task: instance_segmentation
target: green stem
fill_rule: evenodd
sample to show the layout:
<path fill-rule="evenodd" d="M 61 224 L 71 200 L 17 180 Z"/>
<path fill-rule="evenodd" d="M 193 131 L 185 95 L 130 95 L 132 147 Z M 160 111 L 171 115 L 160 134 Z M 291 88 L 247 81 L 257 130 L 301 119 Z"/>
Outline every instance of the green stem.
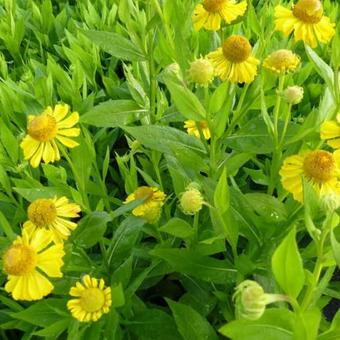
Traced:
<path fill-rule="evenodd" d="M 199 212 L 197 212 L 194 216 L 193 226 L 194 232 L 194 242 L 196 243 L 198 240 L 198 234 L 199 218 Z"/>
<path fill-rule="evenodd" d="M 285 135 L 286 135 L 288 124 L 290 121 L 291 116 L 291 112 L 292 104 L 289 104 L 289 106 L 286 115 L 285 119 L 284 126 L 281 137 L 279 145 L 282 147 L 284 140 Z"/>

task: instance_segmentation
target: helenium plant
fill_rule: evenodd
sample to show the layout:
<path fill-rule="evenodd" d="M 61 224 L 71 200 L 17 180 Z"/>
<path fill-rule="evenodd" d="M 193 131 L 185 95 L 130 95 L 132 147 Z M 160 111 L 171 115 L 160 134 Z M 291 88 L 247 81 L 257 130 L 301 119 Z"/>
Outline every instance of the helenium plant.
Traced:
<path fill-rule="evenodd" d="M 217 339 L 254 340 L 333 340 L 340 339 L 339 284 L 340 248 L 340 63 L 339 2 L 329 0 L 78 0 L 2 0 L 0 4 L 0 304 L 0 339 L 212 340 Z"/>

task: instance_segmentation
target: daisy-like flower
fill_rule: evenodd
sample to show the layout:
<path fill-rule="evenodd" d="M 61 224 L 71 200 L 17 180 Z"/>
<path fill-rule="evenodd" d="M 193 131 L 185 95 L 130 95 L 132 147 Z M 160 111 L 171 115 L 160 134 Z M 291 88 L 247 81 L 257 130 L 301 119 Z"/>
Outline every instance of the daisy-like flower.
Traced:
<path fill-rule="evenodd" d="M 322 124 L 320 131 L 320 136 L 322 140 L 326 140 L 328 145 L 335 149 L 339 149 L 340 147 L 340 115 L 338 115 L 336 119 L 336 121 L 327 121 Z"/>
<path fill-rule="evenodd" d="M 192 62 L 188 71 L 189 79 L 197 86 L 206 87 L 212 82 L 214 75 L 214 68 L 210 60 L 204 58 L 200 58 Z"/>
<path fill-rule="evenodd" d="M 257 73 L 257 66 L 260 61 L 251 55 L 252 47 L 249 42 L 245 37 L 237 35 L 232 35 L 224 41 L 223 46 L 208 54 L 208 58 L 212 61 L 215 69 L 215 74 L 220 77 L 222 81 L 229 80 L 234 83 L 249 83 L 253 81 Z"/>
<path fill-rule="evenodd" d="M 245 1 L 238 3 L 234 0 L 203 0 L 203 2 L 199 4 L 195 7 L 194 13 L 192 18 L 195 31 L 199 31 L 203 27 L 208 30 L 217 31 L 220 29 L 221 21 L 224 20 L 228 24 L 235 20 L 237 17 L 241 16 L 245 13 L 247 6 L 247 2 Z"/>
<path fill-rule="evenodd" d="M 60 159 L 60 155 L 57 143 L 59 142 L 70 148 L 73 148 L 80 145 L 69 137 L 77 137 L 80 133 L 80 128 L 74 128 L 74 126 L 79 120 L 79 114 L 76 112 L 71 113 L 67 118 L 65 118 L 69 111 L 69 106 L 64 104 L 57 104 L 53 110 L 50 106 L 38 116 L 29 115 L 28 122 L 27 134 L 20 145 L 23 150 L 25 159 L 30 161 L 31 167 L 38 167 L 42 159 L 45 163 L 54 162 Z"/>
<path fill-rule="evenodd" d="M 190 135 L 192 135 L 198 138 L 200 138 L 200 133 L 198 128 L 197 125 L 198 124 L 201 129 L 205 139 L 208 140 L 211 138 L 210 130 L 209 129 L 208 122 L 206 121 L 195 122 L 194 120 L 186 120 L 184 123 L 184 128 L 187 129 L 187 133 Z"/>
<path fill-rule="evenodd" d="M 302 40 L 313 48 L 316 48 L 318 42 L 325 43 L 329 42 L 335 33 L 335 24 L 330 22 L 329 18 L 323 15 L 323 8 L 320 0 L 299 0 L 290 10 L 280 5 L 276 6 L 275 11 L 275 30 L 283 32 L 284 36 L 289 36 L 293 31 L 295 40 L 296 41 Z"/>
<path fill-rule="evenodd" d="M 60 198 L 46 199 L 38 199 L 31 203 L 28 208 L 28 221 L 24 223 L 23 228 L 30 234 L 41 228 L 49 229 L 52 233 L 54 242 L 59 243 L 67 239 L 71 233 L 77 226 L 77 224 L 66 219 L 71 218 L 79 217 L 80 207 L 74 203 L 68 203 L 68 199 L 65 197 Z"/>
<path fill-rule="evenodd" d="M 339 179 L 340 173 L 339 169 L 340 163 L 340 155 L 322 150 L 315 150 L 299 155 L 294 155 L 285 159 L 283 165 L 280 170 L 280 174 L 283 187 L 288 191 L 292 193 L 294 198 L 298 201 L 303 202 L 303 178 L 310 182 L 316 192 L 320 196 L 328 195 L 335 192 L 340 194 L 340 184 Z"/>
<path fill-rule="evenodd" d="M 52 244 L 52 232 L 41 229 L 29 235 L 24 229 L 21 237 L 19 236 L 5 252 L 3 256 L 3 267 L 4 271 L 8 276 L 8 281 L 5 286 L 5 290 L 11 294 L 15 300 L 38 300 L 51 293 L 54 287 L 47 277 L 53 277 L 58 278 L 62 277 L 62 273 L 60 269 L 63 264 L 62 258 L 64 255 L 63 244 Z"/>
<path fill-rule="evenodd" d="M 131 211 L 134 216 L 143 217 L 148 223 L 152 224 L 157 222 L 160 216 L 161 208 L 164 204 L 164 202 L 166 195 L 161 191 L 158 188 L 154 187 L 141 186 L 126 198 L 124 204 L 131 202 L 138 199 L 144 200 L 145 201 Z"/>
<path fill-rule="evenodd" d="M 112 303 L 111 292 L 111 287 L 106 287 L 103 279 L 92 278 L 88 275 L 85 275 L 82 280 L 82 282 L 77 282 L 75 286 L 71 288 L 69 294 L 73 297 L 77 297 L 74 299 L 72 299 L 67 302 L 67 306 L 71 313 L 74 318 L 82 322 L 94 322 L 101 318 L 103 314 L 105 314 L 109 312 Z"/>
<path fill-rule="evenodd" d="M 289 50 L 283 49 L 281 49 L 271 53 L 264 61 L 263 64 L 264 67 L 278 74 L 284 74 L 289 72 L 290 71 L 294 71 L 300 63 L 300 59 L 296 54 Z"/>

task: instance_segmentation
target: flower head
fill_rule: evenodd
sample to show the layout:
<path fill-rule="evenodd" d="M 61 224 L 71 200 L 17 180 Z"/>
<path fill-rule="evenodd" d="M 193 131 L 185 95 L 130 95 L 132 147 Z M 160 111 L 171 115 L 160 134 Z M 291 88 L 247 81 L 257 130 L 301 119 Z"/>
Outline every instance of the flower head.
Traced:
<path fill-rule="evenodd" d="M 203 58 L 201 58 L 196 60 L 191 63 L 188 72 L 190 80 L 198 86 L 200 86 L 205 87 L 209 85 L 213 79 L 214 75 L 214 69 L 212 64 L 210 60 Z"/>
<path fill-rule="evenodd" d="M 124 203 L 128 203 L 138 199 L 142 200 L 141 204 L 132 210 L 132 213 L 134 216 L 143 217 L 147 222 L 152 224 L 157 222 L 160 216 L 161 208 L 164 204 L 164 202 L 166 195 L 161 191 L 158 188 L 154 187 L 141 186 L 131 194 L 127 197 Z"/>
<path fill-rule="evenodd" d="M 23 228 L 30 234 L 36 230 L 41 228 L 48 229 L 52 232 L 54 242 L 58 243 L 62 242 L 69 237 L 71 231 L 77 227 L 77 224 L 66 219 L 71 218 L 79 217 L 80 207 L 76 204 L 72 203 L 68 203 L 68 200 L 65 196 L 60 198 L 46 199 L 37 199 L 30 204 L 28 208 L 28 221 L 24 223 Z"/>
<path fill-rule="evenodd" d="M 228 24 L 235 20 L 237 17 L 241 16 L 245 13 L 247 6 L 247 2 L 243 1 L 239 3 L 235 3 L 235 0 L 203 0 L 203 2 L 195 7 L 194 13 L 192 18 L 195 31 L 199 31 L 203 27 L 208 30 L 217 31 L 220 29 L 221 21 L 224 20 Z"/>
<path fill-rule="evenodd" d="M 180 194 L 180 207 L 182 211 L 186 214 L 190 215 L 194 215 L 195 214 L 202 209 L 203 201 L 203 197 L 201 193 L 197 187 L 193 183 L 186 188 L 186 191 Z"/>
<path fill-rule="evenodd" d="M 284 35 L 288 36 L 294 31 L 294 37 L 296 41 L 302 40 L 312 47 L 316 47 L 318 42 L 325 43 L 329 42 L 335 33 L 335 24 L 330 22 L 329 18 L 323 15 L 323 8 L 320 0 L 300 0 L 292 7 L 292 11 L 280 5 L 276 6 L 275 11 L 275 30 L 283 32 Z"/>
<path fill-rule="evenodd" d="M 70 148 L 76 147 L 78 143 L 67 137 L 75 137 L 79 135 L 81 129 L 72 127 L 79 121 L 79 116 L 77 112 L 73 112 L 68 118 L 64 119 L 70 110 L 68 105 L 59 104 L 55 106 L 54 111 L 51 107 L 47 107 L 47 109 L 38 116 L 28 116 L 28 123 L 27 134 L 20 145 L 24 153 L 24 157 L 26 160 L 30 159 L 30 164 L 34 167 L 38 167 L 42 159 L 46 163 L 57 161 L 60 159 L 60 155 L 58 147 L 59 142 Z"/>
<path fill-rule="evenodd" d="M 221 80 L 229 80 L 234 83 L 249 83 L 253 81 L 256 75 L 259 61 L 251 55 L 252 48 L 249 42 L 245 37 L 238 35 L 232 35 L 224 41 L 223 46 L 208 54 L 208 58 L 212 61 L 215 69 L 215 74 L 221 78 Z"/>
<path fill-rule="evenodd" d="M 208 123 L 207 121 L 203 121 L 199 122 L 198 123 L 193 120 L 186 120 L 184 123 L 184 128 L 187 129 L 187 133 L 190 135 L 194 135 L 195 137 L 200 138 L 200 135 L 199 128 L 200 128 L 202 132 L 205 139 L 208 140 L 209 140 L 211 136 L 209 128 Z"/>
<path fill-rule="evenodd" d="M 304 91 L 302 87 L 298 86 L 288 86 L 283 92 L 283 96 L 286 101 L 287 102 L 292 105 L 294 105 L 298 104 L 302 101 L 304 93 Z"/>
<path fill-rule="evenodd" d="M 54 287 L 47 277 L 63 277 L 60 269 L 63 264 L 62 258 L 64 255 L 63 244 L 52 245 L 52 232 L 40 229 L 30 235 L 23 229 L 22 236 L 17 238 L 13 243 L 5 252 L 3 256 L 3 265 L 4 271 L 8 276 L 8 281 L 5 286 L 5 290 L 11 293 L 15 300 L 38 300 L 51 293 Z"/>
<path fill-rule="evenodd" d="M 290 71 L 294 71 L 300 63 L 300 58 L 295 54 L 292 51 L 284 49 L 282 49 L 271 53 L 264 61 L 263 66 L 268 69 L 278 74 L 284 74 L 289 72 Z"/>
<path fill-rule="evenodd" d="M 340 115 L 338 115 L 336 120 L 334 121 L 328 121 L 324 122 L 321 126 L 320 132 L 320 136 L 322 140 L 326 140 L 328 145 L 335 149 L 339 149 L 340 147 Z"/>
<path fill-rule="evenodd" d="M 285 159 L 280 171 L 282 184 L 285 189 L 293 194 L 293 198 L 303 203 L 303 183 L 302 178 L 310 182 L 318 195 L 323 196 L 335 192 L 340 192 L 339 171 L 340 157 L 335 153 L 333 154 L 323 150 L 309 151 L 301 155 L 294 155 Z"/>
<path fill-rule="evenodd" d="M 266 305 L 278 301 L 283 301 L 288 300 L 286 296 L 278 294 L 267 294 L 259 284 L 255 281 L 249 280 L 245 280 L 236 287 L 236 291 L 233 297 L 236 303 L 236 308 L 239 319 L 240 318 L 252 320 L 257 320 L 262 316 L 266 309 Z"/>
<path fill-rule="evenodd" d="M 74 318 L 82 322 L 88 322 L 92 321 L 94 322 L 101 318 L 103 314 L 105 314 L 109 312 L 112 303 L 111 294 L 111 287 L 105 287 L 104 279 L 98 279 L 92 278 L 88 275 L 84 275 L 82 282 L 77 282 L 75 286 L 71 288 L 69 294 L 76 298 L 68 301 L 67 306 L 71 313 Z"/>

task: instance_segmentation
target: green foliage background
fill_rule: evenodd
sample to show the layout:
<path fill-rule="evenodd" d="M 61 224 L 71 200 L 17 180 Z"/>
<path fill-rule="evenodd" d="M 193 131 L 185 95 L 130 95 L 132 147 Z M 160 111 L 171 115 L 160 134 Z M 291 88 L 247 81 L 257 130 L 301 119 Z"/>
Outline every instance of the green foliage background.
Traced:
<path fill-rule="evenodd" d="M 313 50 L 274 31 L 273 7 L 286 1 L 248 1 L 248 9 L 243 19 L 224 27 L 222 34 L 204 31 L 193 32 L 191 17 L 196 1 L 186 0 L 85 0 L 75 1 L 27 0 L 1 0 L 0 6 L 0 246 L 4 251 L 20 231 L 29 202 L 39 198 L 66 196 L 81 206 L 83 213 L 77 228 L 65 244 L 64 277 L 55 281 L 53 295 L 36 303 L 16 302 L 1 288 L 0 301 L 0 330 L 2 339 L 34 339 L 41 337 L 48 339 L 174 339 L 197 340 L 222 338 L 221 333 L 233 339 L 312 339 L 327 340 L 340 338 L 340 313 L 328 320 L 322 312 L 332 299 L 340 299 L 340 285 L 333 275 L 339 262 L 340 239 L 337 214 L 327 215 L 312 193 L 303 206 L 286 193 L 280 183 L 278 171 L 285 157 L 307 148 L 318 148 L 321 144 L 319 134 L 320 124 L 339 113 L 339 28 L 332 43 Z M 297 72 L 286 77 L 286 85 L 302 85 L 305 92 L 303 101 L 294 108 L 279 154 L 274 158 L 271 118 L 277 97 L 278 80 L 276 76 L 260 68 L 256 80 L 248 86 L 235 86 L 215 80 L 208 91 L 175 81 L 167 66 L 177 62 L 185 80 L 190 62 L 218 47 L 222 38 L 238 32 L 250 39 L 256 56 L 260 60 L 276 49 L 291 48 L 301 57 L 302 63 Z M 39 114 L 46 106 L 64 102 L 80 113 L 81 136 L 77 140 L 81 145 L 70 151 L 67 159 L 33 169 L 24 161 L 19 145 L 26 131 L 28 114 Z M 93 324 L 82 324 L 72 318 L 66 307 L 70 287 L 86 273 L 104 279 L 111 286 L 113 305 L 109 313 Z M 286 293 L 293 301 L 293 308 L 284 302 L 272 305 L 258 321 L 235 320 L 232 296 L 236 285 L 246 278 L 256 279 L 268 292 Z M 168 197 L 158 225 L 149 225 L 129 213 L 137 203 L 121 204 L 139 185 L 158 186 Z M 178 207 L 178 196 L 192 180 L 200 184 L 207 205 L 194 217 L 184 215 Z M 185 119 L 201 120 L 208 113 L 214 116 L 211 144 L 187 134 L 182 127 Z M 323 225 L 331 225 L 334 231 L 326 238 L 321 259 L 310 225 L 321 230 Z M 323 5 L 326 13 L 334 23 L 339 20 L 339 5 L 336 1 L 324 0 Z M 322 280 L 315 282 L 313 270 L 318 260 L 322 262 Z M 281 119 L 289 105 L 281 103 Z M 0 278 L 2 286 L 7 276 L 2 272 Z M 279 134 L 283 128 L 282 120 L 279 124 Z"/>

